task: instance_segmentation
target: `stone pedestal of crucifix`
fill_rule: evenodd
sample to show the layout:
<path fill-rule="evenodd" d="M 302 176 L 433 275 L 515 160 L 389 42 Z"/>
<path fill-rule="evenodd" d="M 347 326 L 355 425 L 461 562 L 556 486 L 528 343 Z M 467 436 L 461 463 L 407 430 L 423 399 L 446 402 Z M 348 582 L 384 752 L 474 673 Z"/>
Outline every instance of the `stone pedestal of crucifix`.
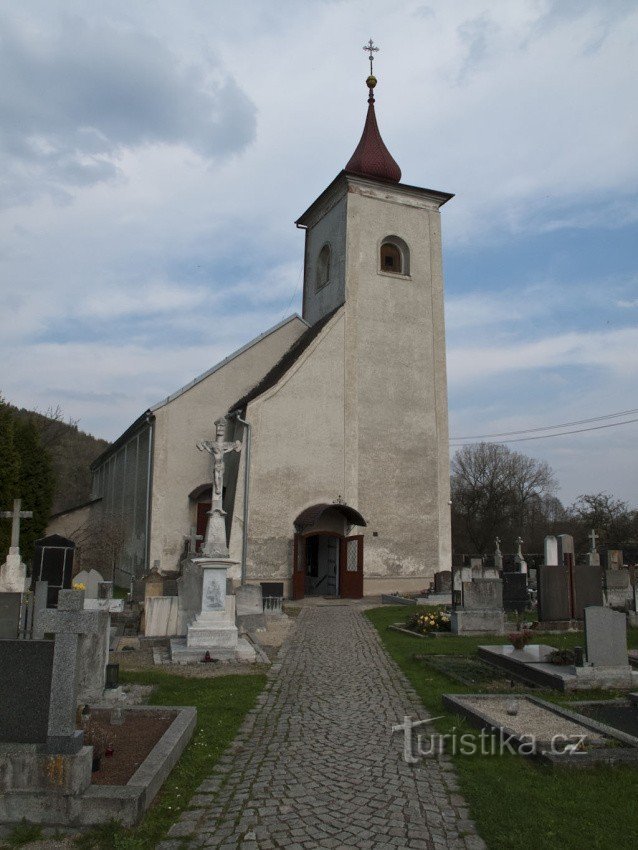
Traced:
<path fill-rule="evenodd" d="M 227 453 L 241 451 L 241 441 L 225 442 L 226 418 L 215 421 L 216 435 L 215 441 L 201 441 L 196 447 L 211 454 L 213 466 L 212 502 L 201 552 L 198 556 L 194 551 L 183 565 L 181 578 L 177 580 L 181 615 L 186 622 L 186 638 L 172 639 L 171 644 L 171 660 L 183 663 L 202 660 L 206 656 L 212 660 L 230 660 L 235 659 L 253 661 L 255 657 L 254 649 L 246 640 L 239 639 L 235 619 L 235 596 L 228 592 L 228 569 L 238 563 L 230 560 L 227 544 L 225 514 L 223 507 L 223 485 L 225 465 L 224 458 Z"/>
<path fill-rule="evenodd" d="M 12 519 L 12 531 L 10 548 L 5 563 L 0 566 L 0 592 L 22 593 L 27 589 L 26 566 L 21 559 L 19 547 L 20 525 L 20 519 L 30 519 L 34 514 L 30 511 L 21 511 L 21 499 L 14 499 L 13 511 L 0 511 L 0 518 Z"/>

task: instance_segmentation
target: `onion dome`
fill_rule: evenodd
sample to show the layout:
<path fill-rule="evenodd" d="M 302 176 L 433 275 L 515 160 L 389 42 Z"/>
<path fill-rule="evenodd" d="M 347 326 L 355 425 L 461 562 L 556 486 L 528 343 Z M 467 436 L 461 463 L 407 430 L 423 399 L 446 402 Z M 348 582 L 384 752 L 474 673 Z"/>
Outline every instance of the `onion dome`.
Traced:
<path fill-rule="evenodd" d="M 401 178 L 401 170 L 382 140 L 376 118 L 374 106 L 375 100 L 373 92 L 378 80 L 372 75 L 365 80 L 369 90 L 368 109 L 362 136 L 352 156 L 346 166 L 344 171 L 363 176 L 398 183 Z"/>

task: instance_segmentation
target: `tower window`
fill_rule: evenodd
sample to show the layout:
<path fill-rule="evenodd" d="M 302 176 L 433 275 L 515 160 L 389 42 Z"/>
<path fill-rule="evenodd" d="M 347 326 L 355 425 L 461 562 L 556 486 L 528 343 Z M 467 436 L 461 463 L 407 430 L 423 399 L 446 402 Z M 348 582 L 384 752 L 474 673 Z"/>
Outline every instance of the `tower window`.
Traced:
<path fill-rule="evenodd" d="M 404 275 L 409 275 L 409 251 L 405 242 L 398 237 L 393 236 L 385 238 L 380 247 L 380 271 L 386 273 Z"/>
<path fill-rule="evenodd" d="M 330 263 L 331 255 L 330 246 L 326 243 L 322 248 L 319 254 L 317 262 L 316 283 L 316 290 L 318 291 L 329 283 L 330 279 Z"/>

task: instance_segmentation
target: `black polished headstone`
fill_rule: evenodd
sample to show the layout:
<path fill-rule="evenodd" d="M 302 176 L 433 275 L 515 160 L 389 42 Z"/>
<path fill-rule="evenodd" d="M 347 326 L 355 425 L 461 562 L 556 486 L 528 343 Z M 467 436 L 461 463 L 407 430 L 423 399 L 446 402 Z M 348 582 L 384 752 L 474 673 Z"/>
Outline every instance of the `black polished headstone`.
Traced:
<path fill-rule="evenodd" d="M 569 569 L 566 565 L 539 565 L 537 577 L 538 607 L 538 616 L 541 621 L 571 620 L 570 584 Z"/>
<path fill-rule="evenodd" d="M 516 611 L 520 613 L 526 609 L 529 601 L 529 597 L 527 589 L 527 575 L 519 572 L 502 572 L 503 590 L 503 606 L 505 611 Z"/>
<path fill-rule="evenodd" d="M 585 606 L 603 606 L 602 572 L 602 566 L 594 565 L 576 564 L 573 568 L 574 607 L 573 618 L 579 620 L 583 619 Z"/>
<path fill-rule="evenodd" d="M 60 588 L 68 589 L 72 588 L 73 563 L 75 548 L 75 543 L 71 540 L 58 535 L 51 535 L 36 541 L 33 560 L 33 567 L 31 581 L 31 589 L 35 589 L 35 583 L 40 580 L 48 582 L 48 594 L 47 603 L 48 607 L 56 605 Z"/>
<path fill-rule="evenodd" d="M 1 640 L 0 645 L 0 680 L 2 691 L 0 702 L 0 742 L 5 743 L 40 744 L 46 743 L 47 738 L 54 645 L 53 641 L 35 640 Z"/>
<path fill-rule="evenodd" d="M 14 640 L 18 638 L 18 633 L 20 618 L 22 599 L 22 593 L 14 593 L 4 592 L 0 594 L 0 640 Z"/>

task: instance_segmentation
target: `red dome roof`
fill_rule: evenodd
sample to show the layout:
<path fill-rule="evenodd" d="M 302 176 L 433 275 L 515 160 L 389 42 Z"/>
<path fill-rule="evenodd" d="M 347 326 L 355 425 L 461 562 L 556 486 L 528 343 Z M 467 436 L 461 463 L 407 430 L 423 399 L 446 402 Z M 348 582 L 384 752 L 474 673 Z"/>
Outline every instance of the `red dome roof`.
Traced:
<path fill-rule="evenodd" d="M 401 178 L 401 170 L 382 140 L 375 115 L 374 105 L 373 86 L 370 86 L 369 92 L 367 115 L 362 135 L 358 145 L 345 168 L 346 171 L 359 175 L 398 183 Z M 373 80 L 376 85 L 376 81 L 372 76 L 369 80 Z"/>

